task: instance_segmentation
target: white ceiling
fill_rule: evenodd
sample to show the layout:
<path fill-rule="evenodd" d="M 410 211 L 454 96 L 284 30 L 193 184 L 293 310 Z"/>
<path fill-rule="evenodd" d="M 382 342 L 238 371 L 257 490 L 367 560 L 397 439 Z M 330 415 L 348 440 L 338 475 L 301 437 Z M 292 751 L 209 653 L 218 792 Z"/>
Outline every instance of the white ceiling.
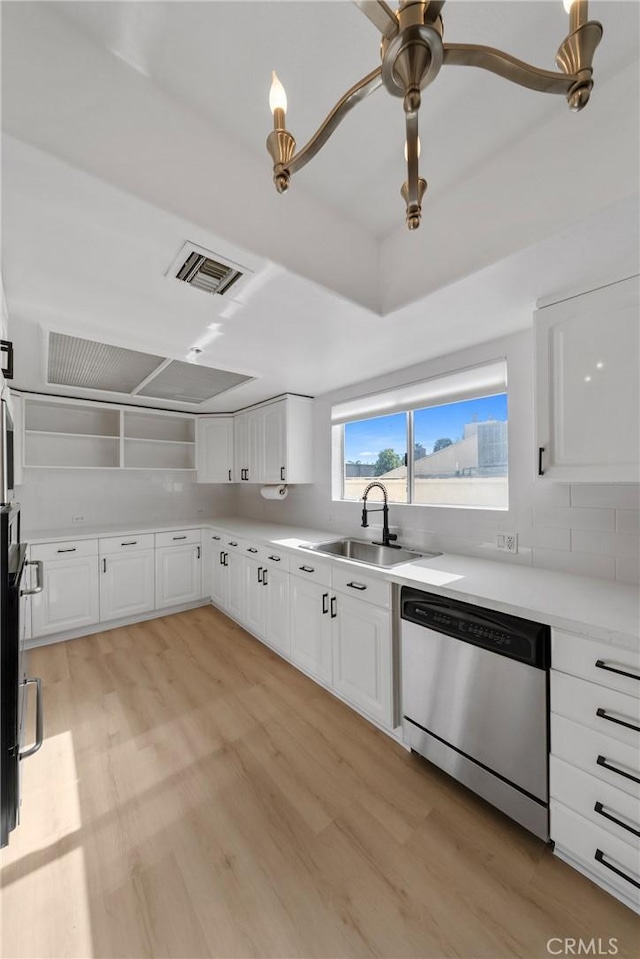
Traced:
<path fill-rule="evenodd" d="M 213 410 L 235 408 L 286 390 L 315 394 L 530 325 L 535 299 L 634 266 L 638 258 L 638 112 L 633 95 L 638 79 L 638 3 L 592 2 L 591 9 L 605 24 L 605 41 L 596 55 L 596 88 L 591 105 L 578 116 L 569 113 L 563 99 L 534 94 L 477 71 L 446 68 L 425 93 L 421 121 L 422 171 L 430 183 L 421 231 L 408 235 L 398 187 L 404 178 L 401 102 L 380 90 L 353 112 L 317 158 L 296 177 L 286 198 L 275 195 L 264 141 L 270 125 L 267 98 L 270 70 L 275 66 L 288 89 L 290 126 L 301 144 L 347 86 L 377 64 L 375 28 L 349 3 L 281 2 L 3 3 L 3 277 L 24 388 L 43 389 L 43 327 L 182 358 L 192 345 L 203 346 L 201 362 L 255 376 L 255 381 L 201 408 Z M 548 68 L 567 22 L 560 2 L 449 2 L 445 8 L 446 39 L 491 43 Z M 190 289 L 163 275 L 186 239 L 249 267 L 256 274 L 234 303 Z"/>

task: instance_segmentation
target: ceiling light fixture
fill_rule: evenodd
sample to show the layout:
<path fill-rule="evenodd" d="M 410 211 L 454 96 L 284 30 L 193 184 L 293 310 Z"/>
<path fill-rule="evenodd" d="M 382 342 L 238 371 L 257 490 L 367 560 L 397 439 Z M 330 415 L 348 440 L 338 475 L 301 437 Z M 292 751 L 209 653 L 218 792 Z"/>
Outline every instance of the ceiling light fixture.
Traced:
<path fill-rule="evenodd" d="M 556 53 L 557 71 L 548 71 L 533 66 L 495 48 L 473 44 L 451 44 L 443 42 L 442 0 L 404 0 L 394 12 L 384 0 L 353 0 L 382 34 L 380 50 L 382 65 L 363 78 L 344 94 L 306 145 L 296 152 L 296 140 L 286 128 L 287 97 L 283 86 L 274 71 L 269 99 L 275 127 L 267 139 L 267 148 L 273 160 L 273 179 L 279 194 L 287 191 L 291 177 L 317 154 L 349 111 L 358 103 L 383 85 L 391 95 L 403 98 L 406 123 L 407 179 L 400 190 L 406 205 L 406 224 L 412 231 L 420 226 L 422 201 L 428 183 L 419 176 L 418 161 L 419 153 L 418 118 L 422 90 L 434 80 L 443 65 L 479 67 L 532 90 L 547 93 L 564 94 L 572 111 L 579 111 L 587 104 L 593 84 L 592 59 L 604 32 L 600 23 L 588 20 L 588 0 L 562 0 L 569 15 L 569 31 Z"/>

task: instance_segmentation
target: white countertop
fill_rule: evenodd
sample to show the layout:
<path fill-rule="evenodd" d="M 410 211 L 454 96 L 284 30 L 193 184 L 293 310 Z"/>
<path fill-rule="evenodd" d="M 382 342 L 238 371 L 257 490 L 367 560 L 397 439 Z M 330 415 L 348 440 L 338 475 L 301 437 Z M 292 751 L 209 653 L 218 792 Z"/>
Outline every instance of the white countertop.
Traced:
<path fill-rule="evenodd" d="M 610 581 L 537 568 L 518 566 L 460 555 L 446 554 L 385 570 L 335 557 L 326 557 L 327 561 L 355 565 L 379 578 L 520 616 L 590 638 L 640 651 L 640 595 L 637 587 Z M 210 527 L 227 530 L 242 538 L 256 540 L 296 551 L 302 543 L 316 543 L 340 537 L 335 532 L 273 524 L 236 517 L 202 517 L 169 523 L 162 521 L 105 526 L 25 532 L 24 539 L 29 544 L 93 538 L 145 532 Z"/>

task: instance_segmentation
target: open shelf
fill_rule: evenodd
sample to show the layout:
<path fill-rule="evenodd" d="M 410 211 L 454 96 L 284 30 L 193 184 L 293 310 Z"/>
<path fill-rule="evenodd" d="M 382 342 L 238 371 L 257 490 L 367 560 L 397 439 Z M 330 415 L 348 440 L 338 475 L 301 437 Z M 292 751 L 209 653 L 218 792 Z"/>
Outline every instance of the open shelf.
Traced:
<path fill-rule="evenodd" d="M 25 465 L 40 467 L 113 468 L 120 467 L 120 443 L 119 438 L 71 433 L 63 434 L 48 432 L 25 432 Z"/>
<path fill-rule="evenodd" d="M 191 443 L 151 441 L 132 438 L 124 438 L 124 468 L 151 469 L 195 469 L 195 445 Z"/>
<path fill-rule="evenodd" d="M 195 443 L 195 419 L 191 417 L 170 416 L 159 414 L 140 413 L 124 411 L 124 439 L 149 440 L 171 442 Z"/>
<path fill-rule="evenodd" d="M 25 432 L 47 433 L 54 435 L 77 435 L 106 437 L 118 439 L 120 432 L 120 410 L 114 409 L 29 400 L 25 404 Z"/>

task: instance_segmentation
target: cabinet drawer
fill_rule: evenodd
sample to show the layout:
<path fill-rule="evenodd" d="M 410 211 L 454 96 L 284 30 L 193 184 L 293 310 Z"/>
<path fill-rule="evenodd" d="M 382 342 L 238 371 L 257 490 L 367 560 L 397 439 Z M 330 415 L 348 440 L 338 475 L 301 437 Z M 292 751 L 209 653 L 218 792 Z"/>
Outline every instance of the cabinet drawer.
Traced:
<path fill-rule="evenodd" d="M 252 542 L 245 542 L 242 543 L 242 552 L 249 557 L 255 560 L 263 560 L 265 553 L 265 546 Z"/>
<path fill-rule="evenodd" d="M 264 560 L 267 565 L 271 565 L 285 571 L 289 571 L 290 555 L 280 550 L 265 546 Z"/>
<path fill-rule="evenodd" d="M 308 558 L 301 553 L 291 556 L 289 569 L 291 573 L 306 579 L 328 587 L 331 581 L 331 569 L 330 565 L 326 563 L 318 562 L 312 553 Z"/>
<path fill-rule="evenodd" d="M 555 756 L 550 757 L 550 795 L 601 828 L 640 850 L 640 800 L 601 780 L 589 775 Z"/>
<path fill-rule="evenodd" d="M 634 904 L 636 911 L 640 906 L 640 869 L 636 849 L 557 802 L 552 800 L 550 807 L 550 825 L 551 837 L 559 848 L 566 851 L 606 884 L 622 893 L 628 901 Z"/>
<path fill-rule="evenodd" d="M 99 549 L 100 555 L 110 555 L 154 548 L 154 533 L 138 535 L 134 534 L 117 537 L 103 538 L 99 540 Z"/>
<path fill-rule="evenodd" d="M 636 698 L 609 688 L 564 674 L 551 669 L 551 710 L 592 728 L 605 735 L 629 744 L 638 749 L 640 745 L 640 700 Z"/>
<path fill-rule="evenodd" d="M 159 533 L 155 534 L 155 547 L 160 548 L 170 546 L 175 546 L 195 544 L 200 544 L 201 540 L 201 529 L 185 529 Z"/>
<path fill-rule="evenodd" d="M 67 541 L 35 545 L 31 547 L 31 556 L 32 560 L 38 560 L 46 562 L 74 558 L 78 558 L 98 555 L 98 539 L 91 539 L 89 540 L 83 540 Z"/>
<path fill-rule="evenodd" d="M 565 760 L 592 775 L 636 797 L 640 797 L 640 756 L 636 748 L 593 730 L 589 729 L 563 717 L 551 714 L 551 751 L 553 755 Z"/>
<path fill-rule="evenodd" d="M 620 648 L 559 630 L 552 629 L 552 668 L 618 690 L 629 695 L 640 697 L 640 652 Z"/>
<path fill-rule="evenodd" d="M 337 591 L 385 608 L 390 606 L 390 584 L 382 580 L 362 574 L 359 568 L 350 568 L 336 564 L 332 569 L 332 586 Z"/>

